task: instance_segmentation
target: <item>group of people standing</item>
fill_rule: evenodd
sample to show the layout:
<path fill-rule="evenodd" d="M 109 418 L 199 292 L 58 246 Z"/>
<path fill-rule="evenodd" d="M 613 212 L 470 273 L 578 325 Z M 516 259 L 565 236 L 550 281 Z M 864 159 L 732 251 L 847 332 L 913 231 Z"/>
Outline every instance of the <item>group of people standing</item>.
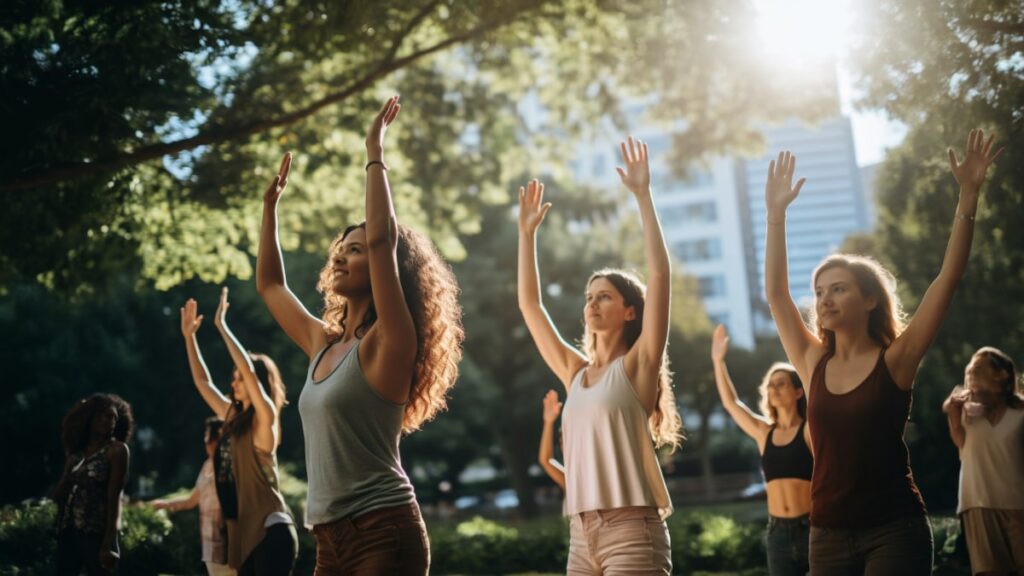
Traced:
<path fill-rule="evenodd" d="M 931 568 L 932 543 L 924 505 L 915 486 L 902 436 L 916 370 L 939 325 L 967 261 L 981 184 L 995 155 L 979 131 L 971 134 L 965 161 L 949 160 L 962 191 L 943 268 L 911 322 L 904 324 L 891 275 L 870 259 L 841 255 L 828 258 L 814 274 L 816 301 L 810 331 L 788 293 L 784 214 L 804 183 L 792 184 L 796 159 L 786 152 L 770 165 L 768 183 L 767 294 L 790 364 L 772 367 L 763 386 L 767 398 L 760 416 L 738 401 L 724 362 L 728 338 L 720 327 L 712 344 L 716 379 L 728 412 L 758 442 L 768 483 L 770 571 L 783 575 L 810 568 L 814 574 L 925 573 Z M 400 462 L 399 440 L 441 411 L 457 375 L 463 335 L 456 277 L 428 239 L 396 221 L 385 158 L 385 135 L 401 109 L 398 96 L 388 99 L 367 130 L 365 221 L 345 228 L 333 242 L 316 284 L 326 303 L 320 318 L 310 313 L 288 287 L 278 238 L 277 209 L 288 182 L 292 156 L 286 155 L 265 194 L 255 285 L 274 319 L 310 361 L 298 403 L 304 434 L 308 491 L 304 523 L 317 539 L 316 574 L 425 575 L 430 565 L 429 538 L 412 485 Z M 637 203 L 642 224 L 647 284 L 623 269 L 602 269 L 585 281 L 584 334 L 579 348 L 562 337 L 544 308 L 536 254 L 537 232 L 552 204 L 544 202 L 544 185 L 535 179 L 519 189 L 518 305 L 543 360 L 566 388 L 565 409 L 549 394 L 544 438 L 552 445 L 554 420 L 561 413 L 565 467 L 541 457 L 566 490 L 565 513 L 570 519 L 569 574 L 671 573 L 671 544 L 665 519 L 673 510 L 655 449 L 681 444 L 681 423 L 666 356 L 670 313 L 671 265 L 651 191 L 647 144 L 630 138 L 620 146 L 624 165 L 617 173 Z M 204 320 L 194 299 L 181 308 L 181 328 L 194 382 L 213 414 L 206 431 L 207 458 L 191 497 L 153 504 L 171 510 L 200 506 L 204 559 L 211 574 L 290 575 L 297 553 L 296 519 L 280 494 L 276 450 L 281 440 L 280 412 L 287 402 L 279 370 L 268 357 L 246 351 L 227 326 L 228 292 L 223 290 L 214 320 L 236 368 L 226 396 L 213 384 L 194 336 Z M 116 528 L 128 459 L 131 413 L 123 399 L 99 394 L 76 406 L 64 424 L 68 466 L 54 496 L 60 506 L 58 549 L 62 574 L 109 573 L 117 558 Z M 966 392 L 951 395 L 950 413 L 988 402 L 973 392 L 984 371 L 975 367 Z M 1020 517 L 977 515 L 979 531 Z M 965 451 L 971 449 L 972 419 L 958 429 Z"/>

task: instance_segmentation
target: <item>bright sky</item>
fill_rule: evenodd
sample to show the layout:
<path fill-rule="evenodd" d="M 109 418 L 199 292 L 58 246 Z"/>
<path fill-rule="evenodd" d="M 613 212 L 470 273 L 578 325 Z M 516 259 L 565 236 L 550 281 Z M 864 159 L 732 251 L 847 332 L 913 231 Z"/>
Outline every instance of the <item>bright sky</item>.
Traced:
<path fill-rule="evenodd" d="M 839 92 L 842 112 L 851 118 L 858 164 L 862 166 L 879 162 L 884 158 L 885 150 L 900 143 L 905 135 L 905 127 L 897 122 L 890 121 L 885 114 L 875 111 L 858 111 L 853 109 L 852 102 L 857 94 L 843 59 L 849 36 L 848 25 L 853 19 L 849 0 L 753 0 L 758 13 L 758 26 L 761 37 L 760 46 L 776 61 L 787 62 L 796 67 L 806 60 L 832 56 L 838 59 Z"/>

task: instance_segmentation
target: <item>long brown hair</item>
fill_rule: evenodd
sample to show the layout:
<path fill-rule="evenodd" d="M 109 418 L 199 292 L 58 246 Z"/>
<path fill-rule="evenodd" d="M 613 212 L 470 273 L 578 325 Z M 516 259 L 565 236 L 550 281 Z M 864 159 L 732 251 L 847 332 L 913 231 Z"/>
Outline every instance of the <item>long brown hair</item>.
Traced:
<path fill-rule="evenodd" d="M 399 277 L 406 304 L 412 316 L 416 330 L 417 352 L 409 400 L 405 407 L 402 427 L 403 433 L 412 433 L 447 407 L 447 394 L 456 381 L 464 336 L 461 307 L 458 301 L 459 287 L 451 268 L 426 237 L 398 223 L 397 258 Z M 329 341 L 336 341 L 351 328 L 357 338 L 364 336 L 376 321 L 377 313 L 373 302 L 358 327 L 350 328 L 347 324 L 347 299 L 333 290 L 332 263 L 344 240 L 354 229 L 366 227 L 364 222 L 346 228 L 332 243 L 327 262 L 320 273 L 317 289 L 324 297 L 325 306 L 322 317 Z"/>
<path fill-rule="evenodd" d="M 682 424 L 672 387 L 672 374 L 670 370 L 668 355 L 663 352 L 659 375 L 658 396 L 654 411 L 649 418 L 648 423 L 652 439 L 657 447 L 668 446 L 673 451 L 680 446 L 684 438 L 681 431 Z M 596 278 L 603 278 L 609 281 L 622 296 L 626 307 L 634 306 L 635 318 L 626 322 L 623 331 L 623 335 L 628 347 L 632 348 L 642 334 L 646 289 L 642 281 L 633 273 L 618 269 L 606 268 L 593 273 L 587 281 L 588 288 Z M 596 354 L 596 334 L 585 327 L 582 345 L 585 355 L 589 358 L 594 358 Z"/>
<path fill-rule="evenodd" d="M 770 384 L 771 377 L 778 372 L 783 372 L 789 375 L 790 381 L 792 385 L 795 389 L 804 390 L 802 382 L 794 366 L 788 363 L 782 362 L 775 362 L 765 374 L 761 383 L 758 388 L 759 394 L 759 404 L 760 412 L 773 424 L 777 423 L 778 417 L 778 410 L 769 403 L 768 396 L 768 388 Z M 800 417 L 806 419 L 807 404 L 806 391 L 797 401 L 797 411 Z"/>
<path fill-rule="evenodd" d="M 247 353 L 252 361 L 255 375 L 261 386 L 270 398 L 278 415 L 283 407 L 288 404 L 286 397 L 286 389 L 280 371 L 275 363 L 268 355 L 252 352 Z M 251 427 L 255 412 L 252 402 L 256 399 L 250 399 L 250 406 L 243 409 L 241 403 L 234 399 L 232 394 L 232 406 L 229 410 L 236 413 L 233 417 L 229 416 L 221 429 L 221 436 L 228 435 L 233 437 L 246 431 Z M 278 434 L 278 441 L 279 445 L 282 435 Z"/>
<path fill-rule="evenodd" d="M 811 286 L 814 292 L 819 275 L 829 269 L 840 268 L 848 270 L 853 276 L 860 292 L 864 298 L 875 298 L 877 303 L 874 309 L 869 313 L 868 330 L 870 338 L 882 347 L 889 347 L 905 328 L 905 314 L 896 291 L 896 278 L 876 260 L 868 256 L 848 254 L 836 254 L 826 257 L 813 272 Z M 811 328 L 817 335 L 820 341 L 830 350 L 835 350 L 835 332 L 823 328 L 817 315 L 816 307 L 811 307 L 809 320 Z"/>

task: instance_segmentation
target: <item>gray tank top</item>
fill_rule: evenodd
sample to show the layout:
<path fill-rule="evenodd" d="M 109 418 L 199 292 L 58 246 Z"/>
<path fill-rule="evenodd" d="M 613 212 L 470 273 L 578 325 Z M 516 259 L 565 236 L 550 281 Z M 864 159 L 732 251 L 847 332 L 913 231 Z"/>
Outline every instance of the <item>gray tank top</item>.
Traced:
<path fill-rule="evenodd" d="M 313 374 L 327 348 L 320 351 L 311 362 L 299 400 L 299 408 L 304 435 L 308 487 L 305 525 L 310 527 L 360 515 L 375 509 L 407 504 L 415 501 L 414 489 L 400 463 L 399 442 L 405 405 L 394 403 L 379 396 L 366 380 L 359 363 L 358 340 L 334 370 L 321 381 L 314 381 Z"/>

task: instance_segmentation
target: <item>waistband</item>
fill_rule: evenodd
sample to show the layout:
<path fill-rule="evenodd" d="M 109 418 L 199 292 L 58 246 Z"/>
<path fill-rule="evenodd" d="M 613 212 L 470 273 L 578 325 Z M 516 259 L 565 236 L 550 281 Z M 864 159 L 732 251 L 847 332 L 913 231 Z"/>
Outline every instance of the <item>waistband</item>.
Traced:
<path fill-rule="evenodd" d="M 780 517 L 769 515 L 768 524 L 769 527 L 780 526 L 809 526 L 810 522 L 810 517 L 808 513 L 804 515 L 790 518 Z"/>
<path fill-rule="evenodd" d="M 422 522 L 421 510 L 415 501 L 410 503 L 376 509 L 354 517 L 340 519 L 330 522 L 314 525 L 313 530 L 324 527 L 350 527 L 363 530 L 383 521 L 410 520 Z"/>

